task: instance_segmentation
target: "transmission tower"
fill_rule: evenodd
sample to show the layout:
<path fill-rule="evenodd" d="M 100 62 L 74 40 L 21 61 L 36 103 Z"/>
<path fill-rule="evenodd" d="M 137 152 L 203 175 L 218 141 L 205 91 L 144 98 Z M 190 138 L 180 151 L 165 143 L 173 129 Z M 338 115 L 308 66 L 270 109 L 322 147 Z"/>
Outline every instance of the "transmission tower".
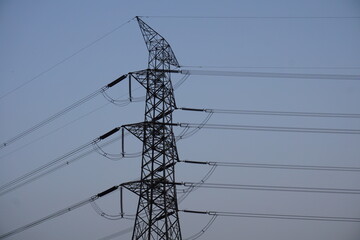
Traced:
<path fill-rule="evenodd" d="M 142 153 L 141 175 L 140 180 L 126 183 L 122 185 L 139 196 L 135 222 L 133 232 L 132 239 L 163 240 L 182 240 L 178 212 L 178 208 L 175 181 L 175 165 L 179 158 L 176 146 L 175 137 L 173 131 L 172 114 L 176 107 L 173 89 L 171 81 L 171 72 L 180 66 L 168 42 L 158 33 L 139 18 L 137 16 L 137 21 L 139 25 L 149 53 L 147 69 L 129 74 L 135 79 L 146 89 L 145 117 L 144 122 L 125 125 L 123 127 L 143 142 Z"/>

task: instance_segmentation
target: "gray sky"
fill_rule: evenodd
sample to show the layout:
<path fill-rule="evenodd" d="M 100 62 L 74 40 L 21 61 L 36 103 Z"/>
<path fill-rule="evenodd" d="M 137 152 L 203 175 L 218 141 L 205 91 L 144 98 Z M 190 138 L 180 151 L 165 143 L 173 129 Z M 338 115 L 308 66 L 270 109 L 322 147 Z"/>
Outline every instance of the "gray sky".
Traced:
<path fill-rule="evenodd" d="M 136 16 L 181 16 L 256 17 L 252 18 L 142 18 L 167 39 L 184 69 L 193 69 L 233 71 L 345 74 L 360 75 L 360 18 L 325 18 L 330 17 L 360 17 L 360 2 L 347 0 L 263 1 L 89 1 L 1 0 L 0 6 L 0 97 L 0 143 L 4 142 L 126 73 L 147 68 L 147 53 L 137 22 L 129 20 Z M 197 76 L 193 75 L 174 92 L 178 107 L 344 113 L 360 113 L 360 81 L 283 79 L 210 76 Z M 180 159 L 204 161 L 338 166 L 360 167 L 360 135 L 213 130 L 203 129 L 193 136 L 177 143 Z M 85 199 L 115 185 L 138 178 L 140 172 L 140 158 L 111 161 L 94 152 L 68 166 L 0 197 L 0 235 Z M 144 102 L 133 103 L 125 107 L 113 106 L 100 95 L 39 130 L 0 150 L 0 186 L 84 144 L 118 126 L 143 120 Z M 179 204 L 181 209 L 259 213 L 346 217 L 360 218 L 359 194 L 302 193 L 267 191 L 209 189 L 200 188 Z M 200 239 L 293 240 L 307 239 L 330 240 L 358 240 L 360 235 L 360 223 L 219 217 Z M 360 172 L 311 171 L 218 167 L 207 182 L 304 187 L 360 189 Z M 78 209 L 13 236 L 8 239 L 100 239 L 132 226 L 133 221 L 125 220 L 110 221 L 96 214 L 89 204 Z M 208 123 L 288 127 L 335 128 L 360 129 L 360 119 L 287 117 L 246 115 L 214 115 Z M 185 239 L 199 231 L 210 221 L 210 216 L 180 213 L 182 234 Z M 211 167 L 177 164 L 177 180 L 195 182 L 201 180 Z M 109 214 L 119 214 L 119 193 L 117 192 L 97 201 L 98 205 Z M 207 114 L 179 111 L 174 114 L 174 122 L 201 122 Z M 136 211 L 137 199 L 132 193 L 124 191 L 125 213 L 132 214 Z M 115 98 L 127 98 L 127 83 L 119 83 L 108 93 Z M 127 153 L 141 151 L 141 144 L 132 137 L 127 137 L 125 143 Z M 104 150 L 113 153 L 120 153 L 120 140 Z M 134 96 L 143 96 L 145 91 L 134 83 Z M 130 239 L 130 232 L 117 239 Z M 12 93 L 8 93 L 26 82 L 30 82 Z M 183 76 L 173 75 L 174 83 Z M 122 27 L 103 38 L 107 34 L 124 23 Z M 174 129 L 178 135 L 182 129 Z"/>

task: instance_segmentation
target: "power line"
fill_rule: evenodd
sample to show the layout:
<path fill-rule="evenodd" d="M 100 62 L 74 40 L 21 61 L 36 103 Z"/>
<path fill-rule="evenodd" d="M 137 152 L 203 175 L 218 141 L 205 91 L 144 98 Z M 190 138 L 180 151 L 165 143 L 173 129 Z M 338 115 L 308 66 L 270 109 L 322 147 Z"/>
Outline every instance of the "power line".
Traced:
<path fill-rule="evenodd" d="M 300 220 L 330 221 L 356 222 L 360 222 L 360 218 L 333 217 L 313 216 L 289 215 L 267 214 L 244 213 L 232 212 L 218 212 L 212 211 L 206 212 L 186 210 L 181 210 L 182 212 L 191 213 L 202 214 L 206 214 L 214 216 L 246 217 L 267 218 L 289 219 Z M 58 211 L 47 216 L 16 229 L 2 235 L 0 235 L 0 239 L 4 239 L 11 236 L 36 226 L 44 222 L 60 216 L 71 211 L 83 206 L 96 200 L 118 189 L 122 185 L 118 185 L 110 188 L 89 198 L 84 200 L 65 208 Z M 358 189 L 357 195 L 360 193 Z M 320 187 L 316 189 L 319 191 Z M 213 184 L 206 184 L 209 185 L 215 185 Z M 204 182 L 202 185 L 206 185 Z M 217 183 L 216 186 L 220 186 Z M 276 187 L 279 188 L 279 186 Z M 331 190 L 334 191 L 334 189 Z"/>
<path fill-rule="evenodd" d="M 224 66 L 206 65 L 181 65 L 181 68 L 197 68 L 204 69 L 208 68 L 219 69 L 332 69 L 330 70 L 337 69 L 360 69 L 360 67 L 354 66 L 322 66 L 324 67 L 318 66 L 317 67 L 311 66 L 264 66 L 249 66 L 251 65 L 245 66 Z"/>
<path fill-rule="evenodd" d="M 157 18 L 178 19 L 215 19 L 222 20 L 220 19 L 226 20 L 237 19 L 241 20 L 242 19 L 277 19 L 282 20 L 291 19 L 295 20 L 310 19 L 308 20 L 314 19 L 312 20 L 321 19 L 350 19 L 348 20 L 355 19 L 360 19 L 360 17 L 358 16 L 168 16 L 153 15 L 151 16 L 138 16 L 141 18 Z"/>
<path fill-rule="evenodd" d="M 344 129 L 322 128 L 308 128 L 288 127 L 284 127 L 262 126 L 258 126 L 240 125 L 218 124 L 203 124 L 205 125 L 190 123 L 178 123 L 173 125 L 179 126 L 185 128 L 203 128 L 210 129 L 233 130 L 242 130 L 261 131 L 284 132 L 308 133 L 315 133 L 338 134 L 354 134 L 352 135 L 360 134 L 360 130 L 356 129 Z"/>
<path fill-rule="evenodd" d="M 0 192 L 4 191 L 6 189 L 23 181 L 43 171 L 68 158 L 78 153 L 87 148 L 93 144 L 93 141 L 99 141 L 98 139 L 94 139 L 94 140 L 87 143 L 78 147 L 71 151 L 47 163 L 39 167 L 34 170 L 23 175 L 5 184 L 0 187 Z"/>
<path fill-rule="evenodd" d="M 66 167 L 78 160 L 79 160 L 89 155 L 94 152 L 95 152 L 95 149 L 91 149 L 65 162 L 62 162 L 55 166 L 49 169 L 45 169 L 40 172 L 36 173 L 38 174 L 33 174 L 25 178 L 21 179 L 22 180 L 15 183 L 8 183 L 0 187 L 0 196 L 4 195 L 19 188 L 28 184 L 36 180 L 54 172 L 64 167 Z M 102 147 L 109 145 L 115 142 L 120 139 L 120 137 L 116 137 L 116 138 L 110 140 L 106 142 L 101 144 Z M 18 178 L 13 181 L 20 179 Z M 65 159 L 62 160 L 65 161 Z"/>
<path fill-rule="evenodd" d="M 127 233 L 132 232 L 133 228 L 134 227 L 131 227 L 127 228 L 112 234 L 101 238 L 97 240 L 110 240 L 123 235 Z"/>
<path fill-rule="evenodd" d="M 257 115 L 263 115 L 284 116 L 289 116 L 310 117 L 323 117 L 344 118 L 360 118 L 360 114 L 350 113 L 335 113 L 313 112 L 306 112 L 284 111 L 278 111 L 256 110 L 240 110 L 218 109 L 213 109 L 205 108 L 207 109 L 188 108 L 185 107 L 181 108 L 177 108 L 180 110 L 191 111 L 195 111 L 199 112 L 200 111 L 209 113 L 230 114 L 236 114 Z"/>
<path fill-rule="evenodd" d="M 195 234 L 194 234 L 189 237 L 184 239 L 185 240 L 193 240 L 197 239 L 203 235 L 211 226 L 213 224 L 217 217 L 216 215 L 213 215 L 209 221 L 200 231 Z"/>
<path fill-rule="evenodd" d="M 110 144 L 120 139 L 120 135 L 109 141 L 98 145 L 98 142 L 108 137 L 118 131 L 121 127 L 117 127 L 105 134 L 57 158 L 41 166 L 36 169 L 25 174 L 7 183 L 0 187 L 0 196 L 12 191 L 20 187 L 30 183 L 40 178 L 58 170 L 63 167 L 68 166 L 72 163 L 86 156 L 95 151 L 107 158 L 112 159 L 111 155 L 116 155 L 115 158 L 122 159 L 122 158 L 135 157 L 141 155 L 141 153 L 129 154 L 122 153 L 120 154 L 109 154 L 104 152 L 101 148 Z M 198 129 L 189 133 L 185 130 L 176 137 L 176 141 L 178 141 L 186 138 L 192 136 L 200 130 Z M 70 157 L 84 150 L 92 145 L 94 148 L 88 151 L 65 162 L 64 161 Z M 205 118 L 204 123 L 209 120 L 209 116 Z M 125 133 L 124 136 L 128 134 L 130 133 Z"/>
<path fill-rule="evenodd" d="M 129 215 L 126 215 L 122 212 L 118 214 L 111 214 L 105 213 L 95 201 L 94 201 L 90 203 L 95 212 L 100 216 L 108 220 L 117 220 L 124 219 L 131 220 L 134 218 L 130 218 Z"/>
<path fill-rule="evenodd" d="M 110 193 L 111 193 L 119 188 L 119 184 L 118 186 L 114 186 L 108 189 L 89 198 L 84 200 L 51 214 L 44 217 L 40 219 L 23 226 L 4 234 L 0 235 L 0 239 L 4 239 L 11 236 L 36 226 L 42 223 L 52 219 L 58 217 L 71 211 L 81 207 L 94 201 Z"/>
<path fill-rule="evenodd" d="M 183 183 L 177 183 L 186 187 L 190 187 L 194 186 L 202 188 L 219 189 L 242 190 L 252 190 L 271 191 L 275 191 L 296 192 L 319 193 L 344 194 L 360 194 L 360 189 L 356 189 L 334 188 L 322 188 L 300 187 L 279 186 L 261 185 L 250 185 L 236 184 L 214 183 L 204 183 L 200 184 L 191 182 L 185 182 Z"/>
<path fill-rule="evenodd" d="M 8 153 L 1 156 L 0 155 L 0 159 L 1 159 L 10 155 L 28 146 L 37 142 L 42 139 L 43 139 L 48 136 L 78 121 L 79 120 L 84 118 L 106 106 L 110 104 L 110 102 L 108 102 L 103 105 L 73 120 L 59 127 L 52 131 L 37 138 L 19 147 Z"/>
<path fill-rule="evenodd" d="M 91 99 L 104 92 L 110 88 L 117 84 L 127 77 L 127 75 L 123 75 L 118 78 L 110 83 L 106 85 L 92 93 L 77 101 L 71 105 L 63 109 L 42 121 L 30 128 L 24 131 L 9 139 L 0 145 L 0 149 L 4 148 L 10 144 L 15 142 L 20 139 L 24 137 L 38 129 L 46 125 L 65 114 L 78 107 Z"/>
<path fill-rule="evenodd" d="M 12 191 L 20 187 L 30 183 L 40 178 L 58 170 L 63 167 L 68 166 L 75 161 L 80 159 L 90 154 L 91 153 L 100 149 L 99 153 L 105 157 L 108 157 L 109 154 L 105 153 L 101 148 L 110 144 L 120 139 L 120 137 L 117 137 L 105 143 L 98 145 L 99 140 L 102 140 L 111 135 L 121 128 L 114 128 L 114 129 L 103 135 L 93 140 L 88 143 L 81 146 L 59 157 L 54 160 L 47 163 L 34 170 L 23 175 L 7 183 L 0 187 L 0 196 Z M 195 134 L 198 130 L 196 130 L 189 133 L 186 131 L 177 136 L 177 141 L 191 136 Z M 94 146 L 94 148 L 70 160 L 63 162 L 68 158 L 84 150 L 90 146 Z M 137 157 L 139 154 L 126 154 L 122 153 L 122 154 L 116 154 L 116 156 L 121 155 L 120 159 L 124 158 L 133 157 Z M 186 76 L 181 79 L 174 85 L 174 89 L 180 87 L 182 83 L 186 80 L 188 76 Z M 209 116 L 203 121 L 207 123 Z M 108 103 L 100 107 L 101 108 L 105 106 L 110 103 Z M 59 164 L 56 166 L 54 165 Z"/>
<path fill-rule="evenodd" d="M 0 96 L 0 100 L 4 98 L 23 87 L 34 81 L 43 75 L 49 72 L 54 69 L 58 66 L 87 49 L 94 45 L 98 42 L 106 38 L 119 29 L 131 22 L 134 18 L 131 19 L 123 23 L 106 33 L 100 37 L 96 39 L 91 42 L 60 61 L 51 66 L 25 82 L 11 90 Z"/>
<path fill-rule="evenodd" d="M 240 77 L 268 78 L 279 78 L 302 79 L 308 79 L 331 80 L 349 80 L 360 81 L 360 75 L 335 74 L 323 74 L 301 73 L 281 73 L 263 72 L 259 72 L 227 71 L 205 70 L 182 70 L 178 73 L 185 74 L 196 75 L 217 76 Z"/>
<path fill-rule="evenodd" d="M 355 167 L 333 166 L 323 166 L 305 165 L 301 165 L 279 164 L 264 164 L 256 163 L 234 162 L 207 162 L 201 161 L 183 160 L 178 161 L 190 164 L 201 164 L 213 166 L 232 167 L 254 168 L 271 169 L 276 169 L 297 170 L 306 170 L 327 171 L 334 171 L 355 172 L 360 172 L 360 167 Z"/>
<path fill-rule="evenodd" d="M 95 148 L 80 155 L 74 158 L 52 168 L 48 169 L 54 165 L 59 163 L 59 162 L 63 161 L 74 154 L 79 152 L 79 151 L 83 150 L 90 145 L 94 145 L 99 139 L 103 139 L 111 135 L 110 132 L 114 133 L 116 128 L 109 132 L 110 133 L 105 134 L 97 139 L 94 140 L 89 143 L 82 146 L 56 159 L 16 179 L 0 187 L 0 196 L 4 194 L 14 190 L 31 182 L 39 178 L 47 175 L 63 167 L 68 166 L 73 162 L 86 156 L 96 150 Z M 114 142 L 120 138 L 119 137 L 100 145 L 102 147 Z M 177 83 L 177 88 L 184 82 L 184 78 Z M 179 139 L 183 139 L 183 136 L 179 138 Z M 36 177 L 32 175 L 38 174 Z"/>
<path fill-rule="evenodd" d="M 230 217 L 236 217 L 257 218 L 277 219 L 292 220 L 302 220 L 319 221 L 323 221 L 350 222 L 360 222 L 360 218 L 356 218 L 332 216 L 318 216 L 300 215 L 296 215 L 274 214 L 263 214 L 257 213 L 235 212 L 226 212 L 210 211 L 204 212 L 206 211 L 181 210 L 180 210 L 181 212 L 197 214 L 202 214 L 215 216 Z"/>
<path fill-rule="evenodd" d="M 180 197 L 179 195 L 178 202 L 180 203 L 186 199 L 189 195 L 191 193 L 196 190 L 204 183 L 208 180 L 215 171 L 217 166 L 212 166 L 212 167 L 199 182 L 194 183 L 186 189 L 181 191 L 183 193 Z"/>
<path fill-rule="evenodd" d="M 97 111 L 112 103 L 118 106 L 124 106 L 128 104 L 116 104 L 117 102 L 122 103 L 129 103 L 143 101 L 145 98 L 145 96 L 141 97 L 131 97 L 134 92 L 140 88 L 141 87 L 138 87 L 128 92 L 129 98 L 125 100 L 117 99 L 110 99 L 110 101 L 107 97 L 108 102 L 97 108 L 85 114 L 66 124 L 61 126 L 62 127 L 57 128 L 49 133 L 45 134 L 34 140 L 26 144 L 25 144 L 18 148 L 4 155 L 0 156 L 0 160 L 1 159 L 14 153 L 21 149 L 22 149 L 46 137 L 73 123 Z M 173 86 L 174 90 L 178 88 L 188 79 L 189 75 L 185 75 L 178 81 Z M 122 95 L 120 98 L 124 96 L 126 95 Z M 104 93 L 106 92 L 101 92 Z M 1 145 L 0 148 L 1 150 Z"/>
<path fill-rule="evenodd" d="M 62 163 L 63 162 L 70 157 L 74 156 L 74 155 L 79 153 L 92 145 L 101 141 L 110 136 L 121 129 L 119 128 L 114 128 L 114 129 L 103 135 L 85 144 L 80 146 L 69 152 L 43 165 L 17 178 L 5 184 L 0 187 L 0 196 L 17 188 L 35 180 L 52 172 L 62 167 L 70 164 L 70 163 L 83 157 L 96 150 L 89 151 L 69 161 Z"/>
<path fill-rule="evenodd" d="M 8 183 L 0 187 L 0 196 L 17 188 L 24 185 L 29 183 L 58 169 L 68 165 L 72 162 L 81 158 L 96 150 L 94 149 L 87 152 L 82 155 L 55 167 L 54 168 L 55 164 L 59 164 L 60 162 L 64 161 L 68 158 L 92 145 L 100 140 L 104 139 L 105 134 L 101 137 L 97 138 L 90 142 L 81 146 L 50 162 L 24 175 L 19 177 Z M 181 123 L 180 126 L 188 128 L 195 128 L 198 130 L 201 128 L 213 128 L 243 130 L 254 130 L 254 125 L 250 127 L 252 128 L 241 126 L 237 125 L 233 125 L 205 124 L 206 123 L 198 124 L 185 124 Z M 303 169 L 324 170 L 335 170 L 334 168 L 328 167 L 317 167 L 303 166 L 277 165 L 273 166 L 262 164 L 264 165 L 256 165 L 252 164 L 251 167 L 265 167 L 270 168 L 270 167 L 298 169 Z M 294 129 L 284 128 L 277 129 L 279 128 L 270 127 L 270 131 L 294 131 Z M 306 132 L 314 132 L 314 129 L 306 129 L 306 131 L 302 127 L 302 131 Z M 317 129 L 316 132 L 329 133 L 329 131 L 324 131 L 324 129 Z M 348 168 L 337 168 L 337 170 L 348 171 L 352 170 Z M 262 130 L 269 131 L 268 127 L 261 127 L 260 130 Z M 230 165 L 234 166 L 235 164 L 228 163 L 228 167 Z M 300 131 L 297 127 L 296 132 Z M 221 165 L 220 162 L 216 164 Z M 330 133 L 334 133 L 332 130 Z M 182 139 L 180 136 L 178 139 Z M 355 171 L 359 171 L 356 168 Z M 40 174 L 37 176 L 33 175 Z M 259 130 L 256 128 L 255 130 Z M 237 128 L 233 127 L 236 126 Z"/>

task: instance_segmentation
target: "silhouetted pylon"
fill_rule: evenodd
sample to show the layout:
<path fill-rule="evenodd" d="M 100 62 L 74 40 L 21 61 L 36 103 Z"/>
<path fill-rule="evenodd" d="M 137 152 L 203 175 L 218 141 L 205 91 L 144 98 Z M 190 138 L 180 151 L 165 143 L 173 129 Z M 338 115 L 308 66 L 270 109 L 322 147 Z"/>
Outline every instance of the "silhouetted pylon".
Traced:
<path fill-rule="evenodd" d="M 141 175 L 140 180 L 123 184 L 123 186 L 138 195 L 139 199 L 133 233 L 132 239 L 163 240 L 182 240 L 178 212 L 178 208 L 175 181 L 175 165 L 179 158 L 178 155 L 172 122 L 172 114 L 176 107 L 173 88 L 171 81 L 171 72 L 172 68 L 178 68 L 179 64 L 168 42 L 158 33 L 137 17 L 137 20 L 149 52 L 148 65 L 148 69 L 141 71 L 131 73 L 131 77 L 137 80 L 146 90 L 145 118 L 144 122 L 126 125 L 122 126 L 143 142 L 141 170 Z"/>

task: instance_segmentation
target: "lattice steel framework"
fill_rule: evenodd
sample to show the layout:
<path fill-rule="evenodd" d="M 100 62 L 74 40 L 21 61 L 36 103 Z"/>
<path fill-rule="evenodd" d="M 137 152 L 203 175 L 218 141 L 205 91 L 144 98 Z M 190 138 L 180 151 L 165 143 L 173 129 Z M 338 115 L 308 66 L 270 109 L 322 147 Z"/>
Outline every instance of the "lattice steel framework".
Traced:
<path fill-rule="evenodd" d="M 139 82 L 146 90 L 146 94 L 145 117 L 144 122 L 126 125 L 123 127 L 143 142 L 142 156 L 141 177 L 139 181 L 129 182 L 123 185 L 126 188 L 138 195 L 139 199 L 133 233 L 132 239 L 163 240 L 182 240 L 178 212 L 178 208 L 175 181 L 175 164 L 179 158 L 178 156 L 172 122 L 172 113 L 176 107 L 171 78 L 172 68 L 178 68 L 179 64 L 169 44 L 163 37 L 144 22 L 138 17 L 136 17 L 149 52 L 148 65 L 148 69 L 132 73 L 131 76 Z"/>

